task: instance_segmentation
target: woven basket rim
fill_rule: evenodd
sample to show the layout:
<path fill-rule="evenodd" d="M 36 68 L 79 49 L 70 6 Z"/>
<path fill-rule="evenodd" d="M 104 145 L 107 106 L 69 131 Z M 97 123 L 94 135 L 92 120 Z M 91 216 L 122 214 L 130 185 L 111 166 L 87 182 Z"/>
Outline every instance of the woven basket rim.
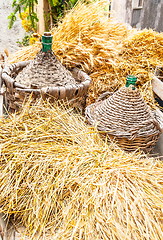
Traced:
<path fill-rule="evenodd" d="M 81 96 L 85 95 L 91 82 L 91 78 L 83 71 L 76 67 L 69 69 L 70 72 L 76 76 L 76 78 L 75 79 L 79 81 L 79 83 L 73 84 L 68 84 L 65 86 L 52 86 L 33 88 L 27 87 L 15 81 L 15 79 L 11 77 L 13 73 L 17 72 L 21 70 L 32 62 L 32 60 L 27 60 L 29 61 L 25 61 L 11 64 L 7 64 L 2 71 L 2 80 L 11 93 L 14 89 L 17 91 L 24 92 L 33 93 L 39 93 L 42 95 L 48 94 L 53 96 L 53 94 L 55 98 L 58 92 L 58 96 L 66 94 L 66 92 L 73 91 L 77 93 L 76 95 L 78 96 L 80 95 Z"/>
<path fill-rule="evenodd" d="M 111 96 L 106 99 L 99 102 L 96 102 L 92 104 L 87 106 L 85 111 L 85 115 L 89 123 L 97 127 L 98 130 L 110 135 L 122 138 L 126 138 L 130 140 L 143 137 L 142 136 L 147 137 L 153 135 L 159 135 L 161 132 L 158 121 L 157 120 L 152 113 L 149 108 L 144 101 L 138 90 L 137 88 L 135 92 L 135 96 L 141 97 L 139 102 L 143 104 L 138 106 L 138 111 L 136 111 L 134 115 L 134 109 L 127 108 L 133 103 L 131 103 L 127 106 L 126 102 L 128 101 L 128 97 L 122 96 L 121 103 L 120 102 L 120 97 L 126 90 L 126 93 L 131 90 L 132 93 L 132 85 L 130 88 L 122 87 L 116 92 Z M 138 102 L 134 102 L 134 106 L 135 108 Z M 141 106 L 142 110 L 141 108 L 139 112 L 139 106 Z M 126 107 L 126 111 L 125 112 L 125 107 Z"/>

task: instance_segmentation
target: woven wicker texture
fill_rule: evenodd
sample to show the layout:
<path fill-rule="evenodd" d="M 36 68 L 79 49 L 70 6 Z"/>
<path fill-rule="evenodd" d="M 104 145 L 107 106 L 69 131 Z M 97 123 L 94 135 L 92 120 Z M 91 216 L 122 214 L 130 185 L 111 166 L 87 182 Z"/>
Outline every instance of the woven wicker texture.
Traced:
<path fill-rule="evenodd" d="M 53 53 L 52 51 L 48 52 L 44 52 L 40 51 L 37 55 L 35 59 L 18 74 L 15 80 L 20 83 L 26 86 L 26 87 L 30 87 L 33 85 L 40 87 L 51 86 L 64 86 L 68 84 L 75 84 L 76 82 L 72 75 L 70 71 L 69 71 L 61 64 Z"/>
<path fill-rule="evenodd" d="M 70 105 L 83 111 L 85 107 L 85 102 L 87 93 L 91 80 L 89 76 L 84 72 L 78 68 L 74 68 L 70 70 L 68 70 L 59 62 L 55 56 L 52 51 L 46 52 L 40 51 L 36 57 L 33 61 L 19 62 L 14 64 L 6 65 L 2 72 L 2 80 L 6 87 L 5 98 L 5 106 L 8 111 L 13 112 L 18 111 L 22 107 L 22 103 L 29 99 L 28 98 L 31 93 L 34 101 L 38 98 L 42 97 L 44 100 L 48 98 L 52 102 L 59 100 L 63 100 Z"/>
<path fill-rule="evenodd" d="M 132 86 L 128 87 L 122 87 L 110 97 L 102 101 L 89 105 L 86 109 L 85 113 L 89 123 L 97 127 L 98 130 L 107 133 L 111 139 L 115 138 L 115 139 L 123 149 L 128 150 L 134 150 L 138 148 L 151 150 L 151 149 L 155 144 L 158 139 L 160 132 L 159 124 L 158 123 L 152 114 L 152 113 L 142 97 L 138 89 L 132 89 Z"/>

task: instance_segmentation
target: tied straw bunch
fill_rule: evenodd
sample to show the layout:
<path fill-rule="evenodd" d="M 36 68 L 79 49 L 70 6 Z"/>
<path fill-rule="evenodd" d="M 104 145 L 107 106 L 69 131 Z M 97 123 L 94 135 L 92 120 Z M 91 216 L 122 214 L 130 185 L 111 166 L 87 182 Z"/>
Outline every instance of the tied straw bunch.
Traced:
<path fill-rule="evenodd" d="M 83 240 L 116 239 L 121 240 L 142 239 L 146 240 L 163 239 L 163 217 L 162 213 L 163 203 L 163 170 L 162 172 L 163 163 L 157 159 L 149 158 L 141 153 L 126 153 L 120 149 L 113 143 L 108 143 L 101 139 L 95 129 L 91 128 L 85 124 L 81 115 L 75 114 L 71 108 L 68 109 L 63 106 L 56 105 L 52 106 L 48 103 L 42 103 L 40 102 L 32 106 L 27 104 L 19 115 L 11 115 L 0 120 L 1 131 L 0 134 L 1 150 L 0 201 L 0 211 L 13 218 L 16 226 L 25 226 L 25 231 L 22 236 L 22 239 L 26 239 L 27 235 L 31 239 Z"/>
<path fill-rule="evenodd" d="M 53 50 L 56 55 L 63 64 L 70 68 L 76 66 L 88 73 L 92 79 L 92 83 L 90 87 L 87 99 L 87 104 L 93 103 L 104 91 L 114 92 L 125 83 L 126 76 L 130 74 L 138 76 L 138 85 L 147 103 L 155 109 L 155 103 L 151 86 L 151 77 L 157 65 L 162 65 L 163 59 L 163 33 L 159 33 L 152 30 L 138 30 L 130 28 L 126 24 L 117 23 L 110 17 L 108 17 L 108 11 L 105 10 L 108 3 L 101 1 L 87 4 L 79 2 L 72 10 L 68 12 L 56 28 L 52 29 L 53 39 Z M 41 48 L 41 44 L 38 42 L 31 46 L 24 48 L 13 55 L 7 60 L 11 63 L 32 59 L 33 59 Z"/>

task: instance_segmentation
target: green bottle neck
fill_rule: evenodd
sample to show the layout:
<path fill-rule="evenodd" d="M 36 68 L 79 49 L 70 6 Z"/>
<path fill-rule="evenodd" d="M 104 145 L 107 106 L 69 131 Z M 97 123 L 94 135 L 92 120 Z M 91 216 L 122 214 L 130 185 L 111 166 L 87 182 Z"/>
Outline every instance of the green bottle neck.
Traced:
<path fill-rule="evenodd" d="M 42 52 L 47 52 L 52 50 L 52 41 L 53 35 L 52 37 L 51 33 L 47 32 L 49 33 L 44 33 L 44 35 L 42 37 Z"/>
<path fill-rule="evenodd" d="M 132 75 L 128 75 L 126 79 L 126 87 L 130 87 L 128 86 L 132 85 L 136 86 L 137 79 L 138 78 Z"/>

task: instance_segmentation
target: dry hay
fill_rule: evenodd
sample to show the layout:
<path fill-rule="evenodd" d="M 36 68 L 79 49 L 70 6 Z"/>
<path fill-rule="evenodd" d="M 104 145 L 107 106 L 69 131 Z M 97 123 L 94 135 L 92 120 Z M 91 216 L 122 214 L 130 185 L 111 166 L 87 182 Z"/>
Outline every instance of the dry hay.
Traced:
<path fill-rule="evenodd" d="M 40 235 L 43 234 L 43 239 L 58 239 L 56 240 L 79 239 L 95 240 L 104 239 L 116 239 L 121 240 L 142 239 L 146 240 L 163 239 L 163 216 L 162 212 L 163 204 L 163 173 L 162 169 L 163 165 L 161 161 L 146 156 L 139 153 L 132 153 L 128 154 L 121 150 L 112 143 L 108 146 L 106 142 L 101 140 L 97 132 L 85 124 L 82 117 L 74 113 L 69 109 L 52 106 L 48 104 L 40 104 L 30 107 L 26 105 L 20 115 L 10 115 L 9 118 L 4 118 L 0 120 L 1 165 L 0 186 L 0 211 L 8 215 L 13 215 L 14 219 L 18 226 L 23 225 L 26 227 L 26 234 L 32 239 L 41 239 Z M 33 236 L 37 231 L 37 237 Z"/>
<path fill-rule="evenodd" d="M 87 100 L 87 104 L 93 103 L 98 98 L 100 94 L 106 91 L 113 92 L 123 85 L 128 74 L 136 75 L 139 79 L 138 84 L 148 103 L 153 107 L 155 106 L 153 94 L 150 81 L 155 69 L 156 65 L 162 65 L 163 61 L 163 33 L 158 33 L 152 30 L 146 30 L 139 31 L 135 29 L 128 28 L 125 24 L 116 23 L 113 19 L 108 17 L 108 11 L 105 11 L 106 2 L 94 2 L 89 4 L 80 3 L 68 13 L 59 24 L 57 28 L 52 29 L 53 37 L 53 50 L 62 63 L 69 67 L 79 66 L 79 67 L 89 74 L 92 79 L 92 84 L 90 88 Z M 34 58 L 41 47 L 41 43 L 36 43 L 34 46 L 27 47 L 11 56 L 8 62 L 13 62 L 22 61 Z"/>
<path fill-rule="evenodd" d="M 158 33 L 152 30 L 143 29 L 145 30 L 135 32 L 132 36 L 132 33 L 128 38 L 124 40 L 123 45 L 119 54 L 118 57 L 115 57 L 115 62 L 109 67 L 97 72 L 90 75 L 93 80 L 92 86 L 90 87 L 90 91 L 88 99 L 88 104 L 94 102 L 101 93 L 106 91 L 113 92 L 115 91 L 124 84 L 126 80 L 126 76 L 130 74 L 138 77 L 138 86 L 140 90 L 144 96 L 145 100 L 153 107 L 155 106 L 155 102 L 153 96 L 152 88 L 150 80 L 152 79 L 152 74 L 154 74 L 155 68 L 158 65 L 163 65 L 163 33 Z"/>
<path fill-rule="evenodd" d="M 97 66 L 100 62 L 103 66 L 103 61 L 99 61 L 104 58 L 105 51 L 107 48 L 105 59 L 111 56 L 113 57 L 117 51 L 116 46 L 121 43 L 123 37 L 128 36 L 128 32 L 131 32 L 127 28 L 125 24 L 114 23 L 107 15 L 109 13 L 105 11 L 104 8 L 108 3 L 104 2 L 98 2 L 86 4 L 79 2 L 79 4 L 66 14 L 61 23 L 59 23 L 57 28 L 52 29 L 53 39 L 53 50 L 63 63 L 64 62 L 67 66 L 79 65 L 89 72 L 91 71 L 90 66 L 95 64 L 91 62 L 93 61 L 97 62 Z M 41 47 L 41 43 L 37 43 L 31 46 L 26 47 L 10 56 L 9 61 L 10 63 L 32 59 L 33 59 Z M 96 61 L 94 59 L 95 56 Z"/>

